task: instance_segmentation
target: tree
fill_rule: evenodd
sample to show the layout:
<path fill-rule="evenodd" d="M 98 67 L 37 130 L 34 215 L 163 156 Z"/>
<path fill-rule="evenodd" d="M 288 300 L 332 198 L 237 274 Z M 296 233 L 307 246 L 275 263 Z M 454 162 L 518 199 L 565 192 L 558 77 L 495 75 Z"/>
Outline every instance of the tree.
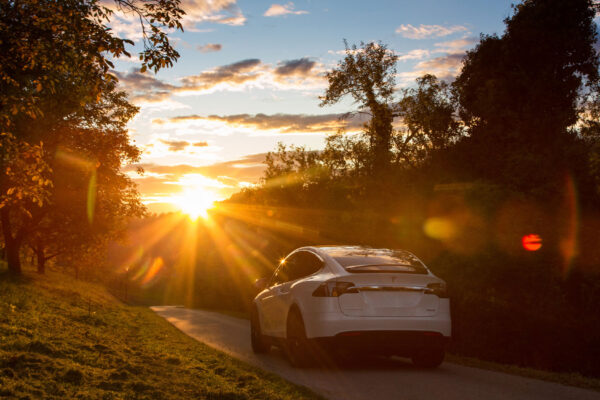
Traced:
<path fill-rule="evenodd" d="M 506 30 L 502 36 L 483 36 L 475 49 L 467 53 L 462 70 L 454 84 L 460 107 L 460 114 L 469 131 L 470 138 L 464 148 L 464 162 L 469 164 L 468 169 L 477 170 L 482 177 L 506 183 L 520 190 L 542 187 L 555 179 L 569 165 L 562 152 L 574 140 L 568 129 L 578 121 L 578 104 L 585 90 L 591 90 L 599 78 L 598 70 L 599 62 L 594 46 L 597 38 L 596 26 L 593 20 L 598 7 L 590 0 L 526 0 L 514 7 L 515 14 L 505 20 Z"/>
<path fill-rule="evenodd" d="M 342 132 L 336 134 L 330 135 L 326 138 L 326 145 L 321 155 L 322 161 L 327 168 L 332 179 L 339 180 L 353 181 L 357 184 L 364 179 L 370 176 L 371 157 L 369 144 L 367 135 L 363 134 L 350 137 Z"/>
<path fill-rule="evenodd" d="M 600 88 L 597 87 L 590 92 L 580 110 L 580 122 L 577 133 L 582 139 L 584 145 L 587 150 L 587 157 L 588 169 L 592 189 L 596 196 L 600 195 Z"/>
<path fill-rule="evenodd" d="M 0 110 L 0 127 L 6 130 L 20 113 L 30 117 L 42 116 L 43 112 L 38 106 L 39 100 L 65 90 L 64 79 L 68 76 L 67 82 L 79 84 L 69 89 L 82 95 L 76 99 L 86 103 L 97 99 L 101 89 L 101 82 L 111 78 L 110 71 L 113 65 L 109 57 L 129 56 L 125 45 L 133 45 L 132 41 L 116 36 L 107 25 L 115 11 L 98 0 L 22 0 L 18 1 L 4 1 L 0 3 Z M 139 1 L 115 0 L 113 4 L 119 13 L 138 16 L 143 33 L 143 50 L 138 54 L 142 62 L 141 70 L 151 69 L 157 70 L 171 65 L 180 56 L 170 43 L 166 33 L 168 29 L 182 29 L 180 20 L 184 13 L 179 6 L 179 0 L 161 0 Z M 80 83 L 81 78 L 87 79 L 87 86 Z"/>
<path fill-rule="evenodd" d="M 167 33 L 168 29 L 181 29 L 180 20 L 184 13 L 179 7 L 179 0 L 114 0 L 114 11 L 98 0 L 24 0 L 0 2 L 0 130 L 3 134 L 0 162 L 0 212 L 9 268 L 12 272 L 20 273 L 19 250 L 25 235 L 31 233 L 51 209 L 43 206 L 56 194 L 50 190 L 58 175 L 51 170 L 52 158 L 60 143 L 61 132 L 76 132 L 92 145 L 111 142 L 114 146 L 128 139 L 124 124 L 135 112 L 122 93 L 115 91 L 115 78 L 109 71 L 113 67 L 109 57 L 128 56 L 126 45 L 134 43 L 117 36 L 107 26 L 115 11 L 138 16 L 143 34 L 143 49 L 140 54 L 142 72 L 149 68 L 155 71 L 171 65 L 179 56 L 168 40 Z M 110 156 L 114 159 L 106 176 L 120 182 L 117 190 L 106 190 L 124 209 L 139 203 L 131 183 L 117 173 L 121 162 L 135 159 L 132 146 L 127 150 L 116 151 Z M 26 169 L 16 174 L 14 165 L 27 165 Z M 95 178 L 100 179 L 104 164 L 100 164 Z M 96 151 L 110 151 L 116 149 L 109 146 Z M 98 152 L 91 151 L 84 154 L 99 156 Z"/>
<path fill-rule="evenodd" d="M 324 96 L 320 97 L 322 106 L 335 104 L 347 95 L 351 96 L 359 106 L 358 112 L 367 112 L 371 115 L 371 119 L 365 126 L 372 151 L 372 174 L 377 177 L 381 177 L 389 168 L 391 156 L 390 151 L 393 132 L 392 122 L 394 117 L 392 104 L 395 85 L 395 79 L 397 56 L 384 45 L 380 43 L 361 43 L 360 48 L 354 45 L 350 48 L 346 42 L 346 55 L 336 68 L 327 73 L 328 87 L 325 92 Z"/>
<path fill-rule="evenodd" d="M 2 182 L 5 189 L 0 192 L 0 220 L 4 242 L 5 252 L 8 264 L 12 272 L 20 273 L 20 247 L 28 231 L 27 227 L 22 224 L 23 219 L 34 224 L 40 221 L 42 214 L 39 209 L 48 202 L 52 185 L 50 167 L 44 160 L 44 151 L 42 145 L 33 145 L 20 141 L 10 133 L 2 132 L 0 138 L 0 161 L 4 171 Z M 15 228 L 20 224 L 22 228 Z"/>
<path fill-rule="evenodd" d="M 403 126 L 393 138 L 396 159 L 396 163 L 416 167 L 431 156 L 433 152 L 438 152 L 447 148 L 454 143 L 462 135 L 462 127 L 455 117 L 456 105 L 447 83 L 441 82 L 433 75 L 425 75 L 416 79 L 417 87 L 402 90 L 403 98 L 396 104 L 397 114 L 402 120 Z"/>
<path fill-rule="evenodd" d="M 138 162 L 141 152 L 130 143 L 126 127 L 127 122 L 136 114 L 138 109 L 127 102 L 125 92 L 117 91 L 114 83 L 104 91 L 100 102 L 88 105 L 85 116 L 68 119 L 45 143 L 55 156 L 51 161 L 54 184 L 51 201 L 42 208 L 45 212 L 43 218 L 32 231 L 32 242 L 38 261 L 38 271 L 43 272 L 45 261 L 60 254 L 75 254 L 80 250 L 111 240 L 118 239 L 125 229 L 125 222 L 128 218 L 141 216 L 143 209 L 134 184 L 121 170 L 122 163 Z"/>
<path fill-rule="evenodd" d="M 310 194 L 318 191 L 317 187 L 321 185 L 328 178 L 328 174 L 321 160 L 321 155 L 315 151 L 310 151 L 303 147 L 297 146 L 292 146 L 288 149 L 284 144 L 279 143 L 276 152 L 267 153 L 265 160 L 266 167 L 263 178 L 264 186 L 271 204 L 284 204 L 289 205 L 294 203 L 298 204 L 308 204 L 316 199 Z"/>

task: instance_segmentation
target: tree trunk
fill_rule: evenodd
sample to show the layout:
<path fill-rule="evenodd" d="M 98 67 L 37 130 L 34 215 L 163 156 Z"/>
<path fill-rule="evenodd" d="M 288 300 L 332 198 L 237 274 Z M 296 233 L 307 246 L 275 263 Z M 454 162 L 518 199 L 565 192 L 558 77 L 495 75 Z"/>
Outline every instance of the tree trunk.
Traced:
<path fill-rule="evenodd" d="M 45 263 L 46 261 L 44 248 L 42 244 L 38 243 L 35 250 L 37 262 L 37 272 L 40 274 L 45 274 Z"/>
<path fill-rule="evenodd" d="M 2 224 L 2 230 L 4 238 L 7 263 L 9 272 L 16 275 L 21 275 L 22 273 L 20 254 L 20 249 L 22 241 L 19 235 L 15 238 L 13 234 L 9 216 L 10 211 L 8 207 L 5 207 L 0 210 L 0 217 Z"/>
<path fill-rule="evenodd" d="M 13 240 L 6 241 L 7 259 L 7 263 L 9 272 L 15 275 L 21 275 L 22 273 L 21 263 L 20 256 L 20 243 L 13 239 Z"/>

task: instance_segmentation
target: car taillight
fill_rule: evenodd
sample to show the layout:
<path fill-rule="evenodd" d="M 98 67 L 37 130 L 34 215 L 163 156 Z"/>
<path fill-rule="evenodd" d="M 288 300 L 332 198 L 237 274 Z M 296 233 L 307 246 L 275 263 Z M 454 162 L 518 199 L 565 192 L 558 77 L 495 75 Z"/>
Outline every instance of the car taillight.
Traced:
<path fill-rule="evenodd" d="M 322 283 L 312 294 L 315 297 L 338 297 L 343 294 L 350 293 L 358 293 L 358 291 L 354 284 L 349 282 L 342 282 L 331 281 Z"/>
<path fill-rule="evenodd" d="M 447 288 L 445 283 L 430 283 L 425 290 L 425 294 L 432 294 L 436 295 L 441 298 L 448 298 Z"/>

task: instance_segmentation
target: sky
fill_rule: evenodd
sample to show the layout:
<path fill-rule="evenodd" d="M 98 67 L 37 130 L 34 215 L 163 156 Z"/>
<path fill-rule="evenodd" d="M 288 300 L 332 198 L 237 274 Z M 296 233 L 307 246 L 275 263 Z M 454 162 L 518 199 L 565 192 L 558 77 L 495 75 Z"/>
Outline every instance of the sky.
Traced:
<path fill-rule="evenodd" d="M 140 73 L 137 58 L 115 60 L 115 74 L 119 79 L 121 88 L 129 93 L 129 100 L 141 109 L 129 125 L 130 138 L 144 151 L 140 163 L 123 167 L 137 184 L 143 201 L 152 213 L 184 210 L 226 198 L 235 192 L 258 183 L 265 166 L 262 162 L 267 152 L 275 150 L 279 142 L 317 150 L 323 148 L 326 136 L 345 126 L 347 133 L 360 130 L 360 121 L 339 121 L 339 115 L 357 108 L 349 99 L 332 106 L 320 107 L 318 98 L 326 89 L 325 73 L 334 68 L 344 56 L 344 39 L 350 44 L 380 40 L 399 56 L 396 79 L 398 89 L 414 86 L 417 77 L 429 72 L 449 82 L 458 74 L 465 51 L 476 46 L 480 34 L 503 34 L 503 20 L 512 14 L 511 0 L 458 0 L 334 1 L 323 0 L 286 2 L 229 0 L 182 0 L 181 6 L 187 14 L 183 21 L 185 32 L 171 32 L 170 37 L 181 57 L 173 67 L 159 71 Z M 135 42 L 138 50 L 141 36 L 136 21 L 129 16 L 116 14 L 111 25 L 114 32 Z M 138 166 L 145 168 L 143 176 L 135 173 Z"/>

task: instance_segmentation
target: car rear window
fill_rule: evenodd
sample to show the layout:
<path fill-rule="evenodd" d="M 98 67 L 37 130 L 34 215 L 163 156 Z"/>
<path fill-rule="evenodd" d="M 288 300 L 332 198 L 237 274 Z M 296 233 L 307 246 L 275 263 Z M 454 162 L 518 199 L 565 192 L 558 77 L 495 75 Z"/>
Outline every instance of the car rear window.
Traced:
<path fill-rule="evenodd" d="M 408 273 L 427 274 L 427 270 L 423 264 L 412 254 L 406 251 L 379 249 L 333 249 L 326 252 L 331 256 L 343 267 L 349 272 L 354 273 L 376 273 L 380 272 L 385 273 L 393 272 L 400 273 Z"/>

